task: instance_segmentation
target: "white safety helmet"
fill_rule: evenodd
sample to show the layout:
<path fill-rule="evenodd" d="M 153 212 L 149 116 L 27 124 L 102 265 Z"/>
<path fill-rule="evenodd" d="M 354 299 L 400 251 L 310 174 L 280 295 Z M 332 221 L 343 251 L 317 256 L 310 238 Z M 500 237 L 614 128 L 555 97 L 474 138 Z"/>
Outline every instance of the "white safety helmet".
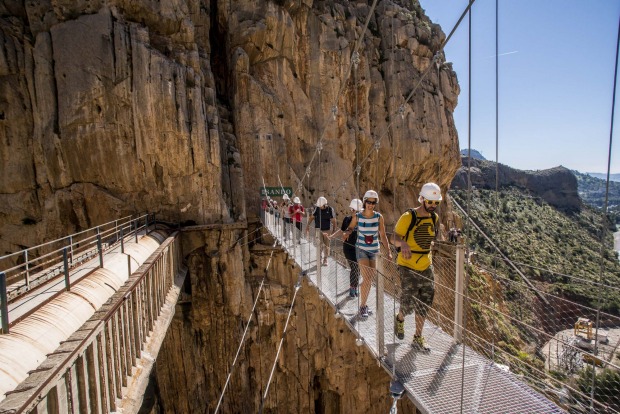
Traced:
<path fill-rule="evenodd" d="M 425 199 L 435 201 L 442 201 L 441 188 L 436 184 L 431 182 L 423 185 L 420 192 L 420 197 L 423 197 Z"/>
<path fill-rule="evenodd" d="M 322 207 L 326 205 L 327 205 L 327 199 L 325 197 L 321 196 L 322 197 L 319 197 L 316 204 L 318 207 Z"/>
<path fill-rule="evenodd" d="M 349 208 L 359 212 L 363 210 L 363 203 L 361 200 L 357 199 L 352 199 L 349 206 Z"/>
<path fill-rule="evenodd" d="M 293 203 L 298 204 L 300 204 L 300 200 L 299 197 L 294 197 L 293 202 Z"/>
<path fill-rule="evenodd" d="M 375 198 L 377 202 L 379 201 L 379 197 L 377 192 L 373 190 L 368 190 L 364 195 L 363 200 L 365 201 L 369 198 Z"/>
<path fill-rule="evenodd" d="M 285 193 L 283 196 L 283 200 L 290 200 L 289 196 L 287 196 L 289 195 Z"/>

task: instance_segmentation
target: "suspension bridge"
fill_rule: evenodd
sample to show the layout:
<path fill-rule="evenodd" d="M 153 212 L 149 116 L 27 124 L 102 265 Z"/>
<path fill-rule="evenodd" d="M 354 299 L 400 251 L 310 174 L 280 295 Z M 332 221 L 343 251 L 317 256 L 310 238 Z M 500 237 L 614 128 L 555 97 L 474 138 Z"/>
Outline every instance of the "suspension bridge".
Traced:
<path fill-rule="evenodd" d="M 349 327 L 357 345 L 365 346 L 391 378 L 392 413 L 402 395 L 408 397 L 422 413 L 545 413 L 566 412 L 593 413 L 620 412 L 617 397 L 620 383 L 602 376 L 620 371 L 615 359 L 620 341 L 620 334 L 613 333 L 620 325 L 618 317 L 543 291 L 528 281 L 491 271 L 473 278 L 465 265 L 472 260 L 463 245 L 435 242 L 434 250 L 436 298 L 422 331 L 432 347 L 430 353 L 412 349 L 413 317 L 405 318 L 405 339 L 397 339 L 393 324 L 402 293 L 394 261 L 380 255 L 368 302 L 374 314 L 360 318 L 358 299 L 349 297 L 349 270 L 336 240 L 325 266 L 320 265 L 321 239 L 312 232 L 307 237 L 295 228 L 286 228 L 279 218 L 263 210 L 262 228 L 294 261 L 301 276 Z M 187 271 L 183 264 L 178 230 L 159 225 L 148 215 L 139 218 L 120 219 L 73 235 L 0 258 L 0 312 L 2 327 L 0 338 L 0 413 L 45 412 L 49 413 L 138 411 L 135 405 L 146 387 L 146 379 L 174 312 Z M 536 306 L 561 308 L 563 317 L 548 324 L 527 319 L 503 306 L 489 294 L 499 287 L 510 287 Z M 389 128 L 380 135 L 366 156 L 361 156 L 356 135 L 356 179 L 359 192 L 360 166 L 380 147 L 382 138 L 388 134 L 394 118 L 407 116 L 407 105 L 431 69 L 441 66 L 441 52 L 475 1 L 471 1 L 406 99 L 390 117 Z M 353 49 L 345 76 L 331 109 L 330 121 L 338 117 L 338 105 L 351 70 L 356 77 L 361 43 L 377 3 L 372 3 L 362 32 Z M 509 323 L 539 346 L 524 353 L 498 325 Z M 304 179 L 310 179 L 315 158 L 320 166 L 326 128 L 325 124 L 304 175 L 298 179 L 297 194 L 302 192 Z M 288 325 L 287 318 L 270 375 L 263 387 L 260 410 L 269 405 L 269 390 Z M 219 411 L 227 396 L 227 387 L 246 337 L 248 322 L 215 411 Z M 565 275 L 573 283 L 618 292 L 618 288 Z M 301 282 L 296 284 L 291 298 L 290 317 Z"/>

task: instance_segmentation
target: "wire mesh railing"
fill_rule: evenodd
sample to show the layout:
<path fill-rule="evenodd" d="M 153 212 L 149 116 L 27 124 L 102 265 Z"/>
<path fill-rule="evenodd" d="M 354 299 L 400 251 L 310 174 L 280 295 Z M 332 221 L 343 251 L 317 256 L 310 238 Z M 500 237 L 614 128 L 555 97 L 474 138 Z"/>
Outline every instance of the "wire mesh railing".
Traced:
<path fill-rule="evenodd" d="M 509 372 L 512 378 L 556 403 L 555 408 L 528 408 L 529 412 L 561 411 L 597 413 L 620 412 L 620 320 L 618 316 L 589 307 L 564 297 L 549 289 L 525 281 L 505 268 L 502 273 L 476 263 L 475 256 L 466 254 L 462 245 L 445 242 L 435 242 L 433 248 L 434 287 L 435 293 L 432 307 L 428 310 L 424 333 L 430 337 L 447 338 L 448 346 L 463 344 L 461 357 L 447 347 L 446 354 L 463 365 L 463 387 L 467 386 L 468 364 L 481 356 L 496 371 Z M 366 276 L 372 279 L 366 304 L 375 311 L 369 318 L 360 317 L 361 295 L 351 295 L 349 278 L 350 266 L 342 251 L 342 241 L 330 239 L 331 251 L 326 267 L 318 255 L 320 240 L 312 229 L 305 235 L 294 226 L 287 239 L 281 238 L 282 247 L 298 259 L 303 271 L 315 271 L 309 281 L 319 287 L 321 296 L 333 306 L 337 317 L 342 317 L 356 334 L 359 344 L 366 343 L 372 351 L 397 378 L 406 377 L 409 369 L 420 371 L 422 365 L 418 360 L 402 368 L 408 358 L 396 355 L 396 345 L 403 342 L 396 339 L 395 316 L 398 312 L 402 290 L 396 263 L 382 255 L 378 261 L 377 270 L 361 268 L 362 279 Z M 283 229 L 274 216 L 267 214 L 264 221 L 268 229 Z M 461 406 L 479 410 L 487 403 L 483 395 L 476 404 L 462 400 Z M 584 281 L 591 288 L 603 288 L 613 295 L 617 288 Z M 409 320 L 405 323 L 408 341 L 415 322 Z M 458 260 L 460 248 L 462 265 Z"/>

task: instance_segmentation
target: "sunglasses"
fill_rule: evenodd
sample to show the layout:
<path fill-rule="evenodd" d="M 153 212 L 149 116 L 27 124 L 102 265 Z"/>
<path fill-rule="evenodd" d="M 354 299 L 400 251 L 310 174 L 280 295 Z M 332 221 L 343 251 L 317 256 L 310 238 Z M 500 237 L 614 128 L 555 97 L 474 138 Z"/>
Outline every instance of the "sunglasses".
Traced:
<path fill-rule="evenodd" d="M 377 201 L 371 201 L 367 200 L 366 202 L 367 204 L 376 205 L 377 203 Z"/>
<path fill-rule="evenodd" d="M 426 200 L 425 198 L 425 202 L 430 205 L 439 205 L 441 201 Z"/>

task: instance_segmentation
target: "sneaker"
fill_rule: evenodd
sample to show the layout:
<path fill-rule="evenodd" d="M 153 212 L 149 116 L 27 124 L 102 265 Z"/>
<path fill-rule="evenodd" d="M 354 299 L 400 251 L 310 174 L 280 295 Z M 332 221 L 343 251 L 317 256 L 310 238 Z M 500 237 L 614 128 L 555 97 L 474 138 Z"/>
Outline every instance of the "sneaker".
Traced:
<path fill-rule="evenodd" d="M 424 336 L 414 335 L 413 341 L 411 345 L 413 349 L 415 349 L 419 351 L 429 352 L 432 350 L 431 349 L 426 342 Z"/>
<path fill-rule="evenodd" d="M 354 287 L 350 287 L 349 293 L 349 297 L 351 298 L 355 298 L 356 296 L 356 288 Z"/>
<path fill-rule="evenodd" d="M 365 305 L 360 307 L 359 312 L 360 317 L 365 318 L 369 317 L 368 316 L 372 315 L 372 311 L 369 309 L 367 305 Z"/>
<path fill-rule="evenodd" d="M 395 322 L 394 331 L 396 336 L 399 340 L 403 340 L 405 335 L 404 324 L 404 320 L 402 321 L 398 319 L 398 316 L 395 316 Z"/>

